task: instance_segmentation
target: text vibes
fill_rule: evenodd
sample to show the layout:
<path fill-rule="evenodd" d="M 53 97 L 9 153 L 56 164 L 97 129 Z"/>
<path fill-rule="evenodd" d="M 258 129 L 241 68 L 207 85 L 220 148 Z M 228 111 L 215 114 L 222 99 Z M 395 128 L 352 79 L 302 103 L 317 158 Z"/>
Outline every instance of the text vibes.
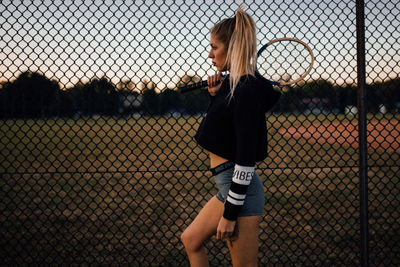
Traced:
<path fill-rule="evenodd" d="M 237 183 L 242 184 L 249 184 L 253 176 L 253 171 L 250 172 L 248 171 L 235 170 L 233 174 L 232 180 Z"/>

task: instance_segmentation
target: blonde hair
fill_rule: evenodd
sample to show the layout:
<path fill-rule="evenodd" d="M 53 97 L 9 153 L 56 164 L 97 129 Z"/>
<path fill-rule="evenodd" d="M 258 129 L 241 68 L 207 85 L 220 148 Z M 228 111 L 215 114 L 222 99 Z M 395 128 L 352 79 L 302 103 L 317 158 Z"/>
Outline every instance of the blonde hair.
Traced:
<path fill-rule="evenodd" d="M 245 75 L 254 75 L 256 60 L 256 26 L 252 18 L 240 7 L 239 7 L 234 17 L 225 19 L 216 24 L 210 31 L 217 39 L 223 43 L 227 49 L 227 55 L 225 63 L 229 70 L 230 74 L 230 82 L 231 96 L 233 96 L 234 91 L 239 82 L 240 78 Z"/>

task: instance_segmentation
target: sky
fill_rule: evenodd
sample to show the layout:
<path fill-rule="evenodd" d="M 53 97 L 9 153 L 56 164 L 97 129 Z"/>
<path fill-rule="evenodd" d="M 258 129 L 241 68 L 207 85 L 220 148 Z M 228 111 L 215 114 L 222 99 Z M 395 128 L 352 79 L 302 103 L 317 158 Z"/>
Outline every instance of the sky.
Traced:
<path fill-rule="evenodd" d="M 130 79 L 137 83 L 144 79 L 149 79 L 155 83 L 159 89 L 174 86 L 180 77 L 186 75 L 197 75 L 204 79 L 215 72 L 211 65 L 211 60 L 207 58 L 209 50 L 209 29 L 223 18 L 232 17 L 239 5 L 244 3 L 244 8 L 255 20 L 257 27 L 258 48 L 275 38 L 290 37 L 299 39 L 310 45 L 316 59 L 313 68 L 306 80 L 327 79 L 337 84 L 356 83 L 356 24 L 355 1 L 308 0 L 282 1 L 153 1 L 16 1 L 2 0 L 0 4 L 0 81 L 15 79 L 22 72 L 28 70 L 41 72 L 49 78 L 58 80 L 62 88 L 71 87 L 80 80 L 84 82 L 94 77 L 100 78 L 106 75 L 115 84 L 122 80 Z M 397 0 L 365 0 L 365 7 L 367 82 L 378 81 L 400 76 L 400 6 Z M 277 53 L 284 45 L 271 46 L 271 58 L 279 62 L 285 58 Z M 280 79 L 275 75 L 287 70 L 283 64 L 285 69 L 269 69 L 267 74 L 273 79 Z M 307 61 L 306 57 L 295 64 L 295 69 L 304 72 Z"/>

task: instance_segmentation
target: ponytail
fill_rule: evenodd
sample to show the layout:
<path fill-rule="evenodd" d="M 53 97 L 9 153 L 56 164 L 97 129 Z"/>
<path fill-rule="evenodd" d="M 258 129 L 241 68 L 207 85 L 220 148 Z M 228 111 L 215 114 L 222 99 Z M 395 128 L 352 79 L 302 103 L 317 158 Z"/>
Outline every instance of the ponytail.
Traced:
<path fill-rule="evenodd" d="M 230 81 L 231 95 L 233 95 L 234 90 L 239 82 L 241 76 L 246 75 L 254 75 L 256 60 L 256 27 L 254 22 L 252 18 L 247 14 L 246 14 L 240 6 L 236 13 L 235 18 L 236 21 L 234 30 L 230 40 L 228 49 L 227 58 L 230 62 Z"/>
<path fill-rule="evenodd" d="M 230 81 L 231 97 L 232 97 L 235 89 L 239 82 L 241 76 L 248 75 L 254 75 L 256 60 L 256 26 L 252 18 L 240 7 L 239 7 L 234 17 L 225 19 L 214 26 L 211 30 L 211 34 L 214 34 L 224 44 L 227 49 L 227 55 L 225 63 L 229 70 L 230 74 Z"/>

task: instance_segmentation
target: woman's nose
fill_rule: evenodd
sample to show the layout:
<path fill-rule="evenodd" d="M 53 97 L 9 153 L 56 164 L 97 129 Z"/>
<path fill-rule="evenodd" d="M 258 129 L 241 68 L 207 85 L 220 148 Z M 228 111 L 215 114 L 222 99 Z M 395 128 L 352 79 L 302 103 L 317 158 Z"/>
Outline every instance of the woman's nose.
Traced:
<path fill-rule="evenodd" d="M 214 56 L 212 52 L 213 51 L 210 51 L 208 56 L 209 58 L 213 58 Z"/>

